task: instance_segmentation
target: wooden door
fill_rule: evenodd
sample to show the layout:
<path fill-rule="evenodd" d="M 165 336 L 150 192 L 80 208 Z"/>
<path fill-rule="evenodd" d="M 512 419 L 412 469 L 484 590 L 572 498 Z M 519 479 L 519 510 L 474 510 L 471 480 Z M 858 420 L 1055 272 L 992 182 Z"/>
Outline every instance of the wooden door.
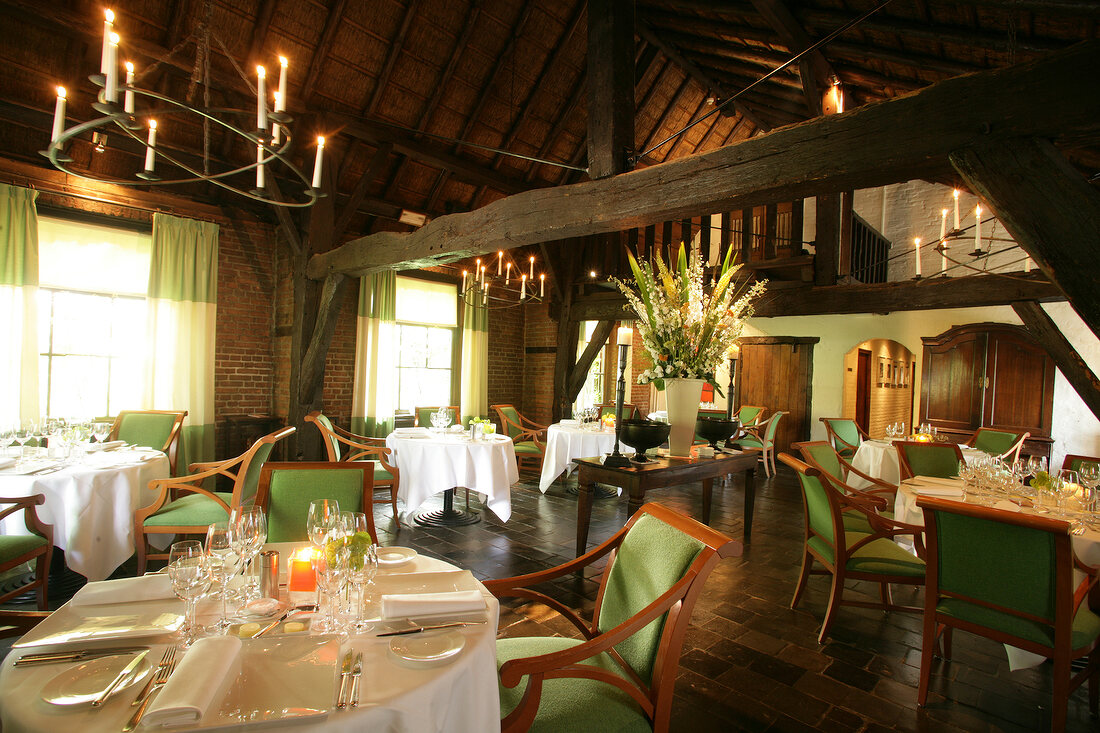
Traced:
<path fill-rule="evenodd" d="M 958 334 L 952 330 L 938 337 L 925 339 L 921 388 L 921 419 L 930 421 L 940 429 L 961 432 L 971 431 L 981 422 L 987 335 L 983 332 L 966 331 Z"/>
<path fill-rule="evenodd" d="M 768 416 L 776 410 L 788 411 L 779 424 L 775 442 L 777 451 L 788 451 L 791 443 L 810 439 L 813 361 L 813 345 L 820 340 L 816 337 L 748 337 L 741 340 L 737 379 L 739 404 L 763 405 Z"/>

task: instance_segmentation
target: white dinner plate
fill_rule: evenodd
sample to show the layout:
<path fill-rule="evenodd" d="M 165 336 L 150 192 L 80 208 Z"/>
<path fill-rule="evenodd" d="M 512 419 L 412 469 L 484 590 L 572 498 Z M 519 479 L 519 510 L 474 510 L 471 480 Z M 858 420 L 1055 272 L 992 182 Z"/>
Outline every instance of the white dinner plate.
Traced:
<path fill-rule="evenodd" d="M 465 638 L 461 633 L 455 631 L 427 632 L 396 637 L 390 641 L 390 652 L 402 662 L 420 666 L 433 666 L 449 663 L 464 648 Z"/>
<path fill-rule="evenodd" d="M 42 689 L 42 699 L 51 704 L 61 706 L 72 706 L 89 704 L 99 696 L 115 678 L 133 659 L 134 654 L 124 654 L 98 658 L 67 669 L 50 680 Z M 132 686 L 141 680 L 151 668 L 147 656 L 119 685 L 112 694 L 112 696 Z"/>
<path fill-rule="evenodd" d="M 179 613 L 137 609 L 137 607 L 153 604 L 132 604 L 135 609 L 132 613 L 109 616 L 86 616 L 79 619 L 65 619 L 57 614 L 50 615 L 14 644 L 14 648 L 44 645 L 71 644 L 76 645 L 108 640 L 131 640 L 160 637 L 177 631 L 183 625 L 184 617 Z"/>
<path fill-rule="evenodd" d="M 392 546 L 378 548 L 377 553 L 379 566 L 389 568 L 398 567 L 407 563 L 414 559 L 417 555 L 416 550 L 403 547 Z"/>

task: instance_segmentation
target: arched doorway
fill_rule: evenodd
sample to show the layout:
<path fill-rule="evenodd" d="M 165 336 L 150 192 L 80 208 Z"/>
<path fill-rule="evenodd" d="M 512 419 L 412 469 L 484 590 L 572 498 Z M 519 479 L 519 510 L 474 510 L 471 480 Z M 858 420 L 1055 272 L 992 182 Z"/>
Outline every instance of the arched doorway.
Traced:
<path fill-rule="evenodd" d="M 844 357 L 843 417 L 851 418 L 873 437 L 884 437 L 888 425 L 904 421 L 907 427 L 912 427 L 913 403 L 913 379 L 915 367 L 915 354 L 898 342 L 887 339 L 870 339 L 859 344 L 848 352 Z"/>

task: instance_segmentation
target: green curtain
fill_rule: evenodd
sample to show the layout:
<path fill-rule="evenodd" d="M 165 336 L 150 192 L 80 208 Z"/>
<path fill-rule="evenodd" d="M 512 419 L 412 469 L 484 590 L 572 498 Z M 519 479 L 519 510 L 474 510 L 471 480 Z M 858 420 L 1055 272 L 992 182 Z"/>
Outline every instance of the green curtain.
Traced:
<path fill-rule="evenodd" d="M 395 390 L 396 376 L 396 301 L 397 279 L 394 270 L 361 277 L 357 329 L 355 369 L 352 410 L 351 431 L 359 435 L 382 437 L 392 432 L 396 398 Z"/>
<path fill-rule="evenodd" d="M 148 295 L 147 355 L 144 409 L 187 409 L 189 414 L 184 424 L 178 461 L 179 473 L 185 473 L 189 462 L 214 460 L 214 373 L 219 225 L 159 214 L 154 214 L 152 249 Z"/>
<path fill-rule="evenodd" d="M 467 300 L 464 305 L 463 313 L 461 355 L 461 396 L 460 409 L 463 416 L 463 423 L 468 423 L 471 417 L 488 417 L 488 411 L 488 309 L 475 297 L 472 304 Z"/>
<path fill-rule="evenodd" d="M 40 417 L 38 328 L 37 309 L 36 305 L 39 273 L 38 246 L 38 222 L 35 202 L 38 191 L 0 184 L 0 314 L 0 342 L 4 345 L 0 365 L 0 424 L 10 424 L 22 420 L 36 420 Z"/>

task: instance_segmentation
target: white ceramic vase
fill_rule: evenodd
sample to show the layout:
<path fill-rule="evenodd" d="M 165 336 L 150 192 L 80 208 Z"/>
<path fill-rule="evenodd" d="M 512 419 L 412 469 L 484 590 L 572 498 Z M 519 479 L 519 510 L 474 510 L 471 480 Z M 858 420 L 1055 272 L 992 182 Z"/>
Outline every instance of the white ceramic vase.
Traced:
<path fill-rule="evenodd" d="M 671 428 L 669 438 L 670 456 L 689 457 L 694 440 L 697 416 L 702 390 L 705 380 L 698 379 L 674 378 L 665 380 L 666 402 L 668 418 Z"/>

